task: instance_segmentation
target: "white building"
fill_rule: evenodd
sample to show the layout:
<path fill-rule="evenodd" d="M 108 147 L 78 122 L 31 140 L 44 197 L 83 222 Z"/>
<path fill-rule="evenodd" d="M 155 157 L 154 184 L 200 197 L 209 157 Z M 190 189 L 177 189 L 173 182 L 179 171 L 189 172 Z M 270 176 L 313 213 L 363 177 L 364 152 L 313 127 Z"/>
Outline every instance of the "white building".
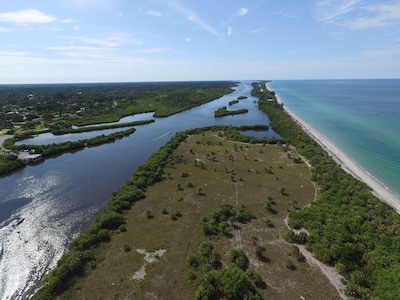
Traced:
<path fill-rule="evenodd" d="M 27 162 L 25 163 L 36 162 L 42 159 L 42 154 L 31 154 L 33 155 L 28 155 L 23 157 L 23 159 Z"/>

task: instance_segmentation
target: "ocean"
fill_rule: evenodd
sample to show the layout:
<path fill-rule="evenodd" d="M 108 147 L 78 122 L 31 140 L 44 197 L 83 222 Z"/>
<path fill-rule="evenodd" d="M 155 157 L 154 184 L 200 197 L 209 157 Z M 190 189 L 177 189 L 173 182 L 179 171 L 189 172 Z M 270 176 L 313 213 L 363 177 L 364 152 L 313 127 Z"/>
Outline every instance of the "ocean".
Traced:
<path fill-rule="evenodd" d="M 400 196 L 400 79 L 371 79 L 367 80 L 304 80 L 272 81 L 269 86 L 281 99 L 285 107 L 325 136 L 352 159 L 368 172 L 396 194 Z"/>

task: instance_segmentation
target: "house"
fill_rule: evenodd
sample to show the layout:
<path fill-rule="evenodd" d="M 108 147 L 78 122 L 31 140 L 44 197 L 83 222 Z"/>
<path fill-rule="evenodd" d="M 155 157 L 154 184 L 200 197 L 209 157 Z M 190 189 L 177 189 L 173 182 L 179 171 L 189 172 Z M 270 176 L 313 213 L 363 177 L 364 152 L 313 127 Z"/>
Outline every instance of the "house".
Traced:
<path fill-rule="evenodd" d="M 42 154 L 33 154 L 31 155 L 27 155 L 22 158 L 24 159 L 26 163 L 36 162 L 42 159 Z"/>

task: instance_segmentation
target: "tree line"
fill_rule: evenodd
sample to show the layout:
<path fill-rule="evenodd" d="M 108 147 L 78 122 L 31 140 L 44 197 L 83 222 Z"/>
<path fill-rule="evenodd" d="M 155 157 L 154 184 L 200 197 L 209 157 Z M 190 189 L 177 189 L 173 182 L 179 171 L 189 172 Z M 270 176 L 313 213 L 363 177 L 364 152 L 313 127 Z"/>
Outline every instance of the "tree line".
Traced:
<path fill-rule="evenodd" d="M 76 151 L 87 147 L 91 147 L 114 142 L 118 139 L 128 136 L 136 131 L 135 127 L 107 135 L 103 134 L 89 139 L 84 139 L 73 142 L 74 141 L 69 141 L 61 143 L 44 145 L 38 145 L 22 144 L 15 147 L 15 138 L 10 138 L 6 140 L 5 145 L 8 149 L 15 151 L 20 151 L 28 149 L 32 153 L 37 153 L 42 154 L 43 157 L 48 157 L 62 154 L 67 152 Z M 0 155 L 0 175 L 6 174 L 16 170 L 25 166 L 25 162 L 14 154 L 10 153 L 5 155 Z"/>
<path fill-rule="evenodd" d="M 19 85 L 3 85 L 0 90 L 0 104 L 2 108 L 0 112 L 0 129 L 11 128 L 16 124 L 27 127 L 35 127 L 35 123 L 31 121 L 39 118 L 46 124 L 50 124 L 56 128 L 62 128 L 69 127 L 73 124 L 82 125 L 117 121 L 122 117 L 134 114 L 148 112 L 155 112 L 156 117 L 168 116 L 215 99 L 233 91 L 234 82 L 222 81 L 216 82 L 167 82 L 133 83 L 83 84 Z"/>

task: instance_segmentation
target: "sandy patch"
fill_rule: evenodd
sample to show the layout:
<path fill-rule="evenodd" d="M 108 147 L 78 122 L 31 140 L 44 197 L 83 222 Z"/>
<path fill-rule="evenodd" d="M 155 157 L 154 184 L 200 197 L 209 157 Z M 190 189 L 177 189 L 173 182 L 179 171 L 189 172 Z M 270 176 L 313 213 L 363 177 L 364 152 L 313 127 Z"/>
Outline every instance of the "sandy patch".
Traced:
<path fill-rule="evenodd" d="M 154 263 L 155 262 L 166 253 L 166 249 L 160 249 L 153 252 L 148 252 L 143 249 L 136 249 L 137 253 L 144 255 L 144 259 L 145 261 L 141 268 L 137 272 L 136 271 L 132 277 L 133 280 L 142 280 L 145 278 L 146 274 L 146 265 L 150 263 Z"/>

